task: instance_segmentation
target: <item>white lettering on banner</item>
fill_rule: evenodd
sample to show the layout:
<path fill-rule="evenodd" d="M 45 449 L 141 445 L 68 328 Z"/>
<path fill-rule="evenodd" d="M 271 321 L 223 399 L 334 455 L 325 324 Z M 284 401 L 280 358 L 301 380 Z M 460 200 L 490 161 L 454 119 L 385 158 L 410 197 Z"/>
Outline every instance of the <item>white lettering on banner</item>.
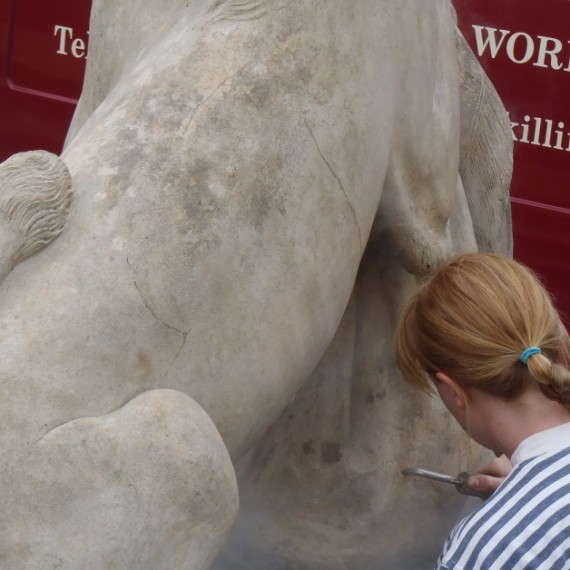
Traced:
<path fill-rule="evenodd" d="M 570 72 L 570 40 L 564 44 L 559 38 L 538 35 L 534 38 L 526 32 L 517 32 L 513 33 L 509 30 L 477 25 L 473 25 L 475 36 L 478 56 L 480 57 L 488 50 L 491 57 L 495 60 L 502 47 L 510 60 L 518 64 L 525 64 L 533 60 L 533 66 Z M 569 63 L 564 69 L 565 62 Z"/>
<path fill-rule="evenodd" d="M 554 120 L 540 117 L 532 117 L 525 115 L 522 122 L 517 122 L 511 121 L 513 140 L 517 142 L 561 151 L 570 152 L 570 132 L 564 132 L 565 127 L 565 123 L 561 121 L 555 122 Z"/>
<path fill-rule="evenodd" d="M 57 54 L 66 56 L 69 55 L 68 49 L 70 49 L 72 57 L 79 59 L 86 57 L 86 43 L 84 39 L 80 38 L 75 38 L 73 28 L 60 25 L 55 25 L 54 30 L 54 35 L 58 40 L 58 47 Z"/>

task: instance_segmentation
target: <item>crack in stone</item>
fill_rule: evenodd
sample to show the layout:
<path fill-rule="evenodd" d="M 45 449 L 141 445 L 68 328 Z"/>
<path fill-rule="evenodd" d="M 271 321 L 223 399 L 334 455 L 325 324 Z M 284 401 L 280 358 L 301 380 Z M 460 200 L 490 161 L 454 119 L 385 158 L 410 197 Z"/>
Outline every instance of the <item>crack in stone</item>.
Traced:
<path fill-rule="evenodd" d="M 208 102 L 212 98 L 216 95 L 216 94 L 223 86 L 234 78 L 242 71 L 245 66 L 244 65 L 235 73 L 225 78 L 212 92 L 195 107 L 190 116 L 185 120 L 183 122 L 179 130 L 182 137 L 185 137 L 193 121 L 196 114 L 202 106 Z"/>
<path fill-rule="evenodd" d="M 133 284 L 137 291 L 145 308 L 148 310 L 155 320 L 165 327 L 181 335 L 182 335 L 182 342 L 176 354 L 175 359 L 179 356 L 183 349 L 186 343 L 189 331 L 184 331 L 177 328 L 171 325 L 158 316 L 151 306 L 149 305 L 140 288 L 136 280 L 137 279 L 133 279 Z M 135 274 L 135 271 L 127 257 L 126 259 L 127 264 Z"/>
<path fill-rule="evenodd" d="M 134 484 L 130 483 L 129 482 L 128 487 L 133 489 L 137 498 L 137 500 L 140 504 L 140 501 L 141 503 L 139 493 L 137 488 Z"/>
<path fill-rule="evenodd" d="M 179 356 L 186 343 L 188 333 L 187 331 L 183 331 L 169 324 L 159 317 L 149 305 L 144 297 L 140 288 L 135 279 L 133 283 L 139 294 L 144 306 L 151 314 L 157 321 L 165 327 L 178 333 L 182 335 L 182 343 L 178 350 L 176 354 L 176 358 Z"/>
<path fill-rule="evenodd" d="M 313 132 L 304 118 L 305 125 L 314 143 L 315 147 L 321 158 L 337 182 L 351 210 L 358 232 L 360 249 L 362 254 L 364 250 L 364 246 L 362 242 L 362 233 L 356 212 L 352 203 L 349 198 L 345 188 L 342 182 L 327 159 L 322 152 Z"/>

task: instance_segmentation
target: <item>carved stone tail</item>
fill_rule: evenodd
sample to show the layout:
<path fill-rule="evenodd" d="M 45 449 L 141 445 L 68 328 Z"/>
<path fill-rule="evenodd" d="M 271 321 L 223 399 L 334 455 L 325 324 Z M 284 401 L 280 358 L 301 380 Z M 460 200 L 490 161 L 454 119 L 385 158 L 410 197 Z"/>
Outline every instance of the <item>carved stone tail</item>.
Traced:
<path fill-rule="evenodd" d="M 66 221 L 73 194 L 70 174 L 64 163 L 57 155 L 44 151 L 32 151 L 14 155 L 0 165 L 0 280 L 1 282 L 15 265 L 38 251 L 55 239 L 62 231 Z"/>

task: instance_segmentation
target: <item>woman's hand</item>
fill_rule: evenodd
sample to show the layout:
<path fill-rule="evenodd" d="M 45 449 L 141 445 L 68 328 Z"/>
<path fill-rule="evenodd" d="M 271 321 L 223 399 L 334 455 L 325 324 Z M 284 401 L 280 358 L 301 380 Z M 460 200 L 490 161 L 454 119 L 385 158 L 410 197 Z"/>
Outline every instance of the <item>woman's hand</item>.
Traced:
<path fill-rule="evenodd" d="M 508 457 L 503 454 L 478 469 L 478 475 L 471 477 L 468 482 L 470 487 L 478 491 L 491 495 L 502 483 L 512 469 L 512 465 Z"/>

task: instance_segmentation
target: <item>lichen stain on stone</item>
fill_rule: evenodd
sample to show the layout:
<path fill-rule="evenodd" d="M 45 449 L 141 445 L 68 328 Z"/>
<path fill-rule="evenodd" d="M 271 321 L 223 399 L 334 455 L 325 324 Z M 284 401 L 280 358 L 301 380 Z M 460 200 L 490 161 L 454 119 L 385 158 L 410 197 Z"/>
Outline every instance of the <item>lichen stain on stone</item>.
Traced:
<path fill-rule="evenodd" d="M 118 134 L 117 139 L 120 143 L 121 152 L 117 152 L 113 145 L 109 144 L 109 161 L 112 166 L 107 169 L 109 174 L 108 181 L 105 186 L 105 190 L 98 198 L 97 203 L 97 212 L 100 218 L 106 216 L 113 208 L 117 207 L 120 199 L 124 193 L 121 189 L 127 187 L 136 189 L 137 185 L 133 178 L 137 173 L 136 165 L 141 153 L 141 143 L 136 129 L 128 127 L 124 127 Z"/>
<path fill-rule="evenodd" d="M 272 93 L 272 89 L 267 77 L 262 76 L 258 78 L 257 74 L 248 68 L 244 68 L 240 74 L 240 80 L 239 93 L 244 103 L 248 106 L 252 107 L 258 111 L 264 111 L 268 112 L 272 101 L 271 97 Z"/>
<path fill-rule="evenodd" d="M 315 450 L 314 448 L 313 441 L 311 440 L 307 440 L 309 441 L 304 442 L 302 447 L 304 455 L 310 455 L 315 454 Z"/>
<path fill-rule="evenodd" d="M 337 463 L 341 460 L 342 455 L 341 448 L 339 443 L 331 442 L 323 442 L 320 447 L 321 453 L 321 457 L 322 463 L 328 464 Z"/>
<path fill-rule="evenodd" d="M 368 404 L 374 404 L 375 401 L 384 399 L 386 396 L 386 391 L 384 390 L 380 390 L 379 392 L 373 393 L 369 392 L 366 396 L 365 399 L 365 403 Z"/>
<path fill-rule="evenodd" d="M 137 375 L 146 376 L 150 374 L 152 368 L 150 359 L 148 355 L 141 349 L 137 350 L 136 365 L 136 369 Z"/>

